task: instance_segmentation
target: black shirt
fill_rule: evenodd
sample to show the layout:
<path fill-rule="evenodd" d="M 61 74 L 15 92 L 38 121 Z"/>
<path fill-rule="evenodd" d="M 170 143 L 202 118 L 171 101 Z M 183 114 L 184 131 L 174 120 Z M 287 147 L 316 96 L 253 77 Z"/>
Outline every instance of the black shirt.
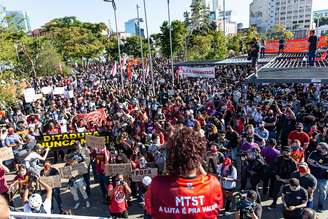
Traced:
<path fill-rule="evenodd" d="M 273 170 L 276 176 L 277 175 L 283 179 L 287 179 L 291 178 L 292 173 L 296 171 L 297 169 L 297 165 L 295 161 L 291 158 L 290 158 L 286 160 L 283 156 L 278 156 L 274 161 L 274 166 L 273 164 L 274 169 Z"/>
<path fill-rule="evenodd" d="M 284 199 L 287 206 L 288 207 L 293 206 L 297 206 L 302 204 L 305 202 L 307 202 L 308 198 L 307 193 L 305 189 L 301 187 L 298 190 L 294 191 L 291 190 L 289 185 L 285 185 L 282 190 L 282 194 L 284 195 Z"/>
<path fill-rule="evenodd" d="M 312 174 L 308 173 L 307 175 L 302 176 L 301 177 L 299 172 L 296 172 L 292 174 L 292 177 L 295 178 L 299 179 L 300 182 L 300 186 L 307 190 L 307 189 L 312 188 L 314 188 L 314 190 L 317 186 L 317 180 Z M 310 201 L 313 197 L 308 197 Z"/>
<path fill-rule="evenodd" d="M 237 132 L 235 131 L 231 131 L 233 132 L 227 132 L 225 137 L 229 140 L 229 142 L 228 146 L 231 148 L 236 148 L 238 146 L 238 142 L 239 136 Z"/>
<path fill-rule="evenodd" d="M 328 154 L 326 155 L 321 155 L 321 153 L 316 150 L 309 155 L 309 159 L 313 160 L 317 162 L 321 165 L 326 166 L 328 166 Z M 319 167 L 314 167 L 316 166 L 309 165 L 310 169 L 311 169 L 311 173 L 318 179 L 328 179 L 328 171 Z"/>
<path fill-rule="evenodd" d="M 316 51 L 317 47 L 317 43 L 318 39 L 317 36 L 310 36 L 308 40 L 309 44 L 310 42 L 309 49 L 311 51 Z"/>

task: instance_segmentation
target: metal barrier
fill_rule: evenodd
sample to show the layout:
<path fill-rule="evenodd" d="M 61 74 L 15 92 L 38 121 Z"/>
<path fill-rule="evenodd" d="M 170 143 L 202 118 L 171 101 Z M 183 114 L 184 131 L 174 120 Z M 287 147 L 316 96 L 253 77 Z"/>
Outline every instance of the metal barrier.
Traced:
<path fill-rule="evenodd" d="M 12 212 L 10 213 L 11 219 L 107 219 L 104 217 L 100 217 L 82 216 L 67 215 L 53 214 L 44 214 L 34 213 L 16 212 Z"/>

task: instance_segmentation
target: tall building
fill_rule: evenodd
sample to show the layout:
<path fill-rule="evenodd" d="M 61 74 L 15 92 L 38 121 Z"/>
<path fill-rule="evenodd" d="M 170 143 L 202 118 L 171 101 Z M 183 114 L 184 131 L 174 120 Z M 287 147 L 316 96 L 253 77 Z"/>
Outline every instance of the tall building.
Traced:
<path fill-rule="evenodd" d="M 317 18 L 328 17 L 328 9 L 323 10 L 313 11 L 313 18 Z"/>
<path fill-rule="evenodd" d="M 8 27 L 11 28 L 22 31 L 27 32 L 31 31 L 30 20 L 30 19 L 26 12 L 20 11 L 5 11 L 6 20 L 7 24 Z"/>
<path fill-rule="evenodd" d="M 291 31 L 294 32 L 295 38 L 302 38 L 306 37 L 308 31 L 313 28 L 312 21 L 312 10 L 313 0 L 276 0 L 275 21 L 276 24 L 281 24 L 285 26 L 287 31 Z"/>
<path fill-rule="evenodd" d="M 126 22 L 125 23 L 125 32 L 131 35 L 132 36 L 140 36 L 144 37 L 144 29 L 140 27 L 140 34 L 139 31 L 139 24 L 140 22 L 141 24 L 142 20 L 141 18 L 139 23 L 138 21 L 138 18 L 133 18 L 135 19 L 131 19 Z"/>
<path fill-rule="evenodd" d="M 272 28 L 274 24 L 275 20 L 274 21 L 275 11 L 275 1 L 277 0 L 253 0 L 253 1 L 250 5 L 250 18 L 249 22 L 250 26 L 254 26 L 257 27 L 258 31 L 261 32 L 266 32 Z"/>
<path fill-rule="evenodd" d="M 262 32 L 265 32 L 272 28 L 276 24 L 281 24 L 285 26 L 287 31 L 293 31 L 295 38 L 305 38 L 306 34 L 309 29 L 313 28 L 312 21 L 312 8 L 313 0 L 254 0 L 250 5 L 250 25 L 255 26 Z"/>

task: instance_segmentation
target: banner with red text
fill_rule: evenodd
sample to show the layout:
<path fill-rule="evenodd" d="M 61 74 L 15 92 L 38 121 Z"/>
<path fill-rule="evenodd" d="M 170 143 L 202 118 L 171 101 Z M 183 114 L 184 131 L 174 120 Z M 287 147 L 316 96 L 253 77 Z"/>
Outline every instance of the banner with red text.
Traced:
<path fill-rule="evenodd" d="M 206 68 L 189 67 L 181 66 L 179 69 L 179 71 L 180 75 L 184 77 L 201 78 L 215 78 L 215 67 L 204 67 Z"/>

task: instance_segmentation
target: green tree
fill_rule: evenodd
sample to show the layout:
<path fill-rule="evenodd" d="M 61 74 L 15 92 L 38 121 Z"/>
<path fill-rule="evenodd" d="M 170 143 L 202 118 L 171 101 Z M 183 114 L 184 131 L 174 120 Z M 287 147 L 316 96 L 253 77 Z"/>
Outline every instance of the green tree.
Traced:
<path fill-rule="evenodd" d="M 210 54 L 212 47 L 213 35 L 209 34 L 207 35 L 195 35 L 192 40 L 192 45 L 190 49 L 188 51 L 188 60 L 202 60 L 207 59 Z"/>
<path fill-rule="evenodd" d="M 292 39 L 294 38 L 294 34 L 292 32 L 288 31 L 287 31 L 285 26 L 281 24 L 277 24 L 273 26 L 270 35 L 269 33 L 270 37 L 269 38 L 276 40 L 283 38 L 286 40 Z"/>
<path fill-rule="evenodd" d="M 123 40 L 123 44 L 122 49 L 123 53 L 125 53 L 130 56 L 132 56 L 135 58 L 139 58 L 141 57 L 141 53 L 140 40 L 139 36 L 134 36 L 130 37 L 126 38 L 128 39 Z M 147 54 L 148 44 L 146 39 L 142 39 L 143 45 L 143 51 L 144 55 L 146 52 Z"/>
<path fill-rule="evenodd" d="M 177 56 L 177 53 L 181 53 L 184 49 L 186 36 L 187 36 L 187 29 L 183 22 L 176 20 L 175 19 L 172 23 L 172 42 L 173 56 Z M 163 56 L 168 57 L 170 57 L 170 46 L 169 31 L 169 27 L 168 22 L 165 21 L 162 25 L 161 28 L 161 49 Z"/>
<path fill-rule="evenodd" d="M 53 43 L 57 49 L 62 55 L 66 61 L 75 61 L 84 58 L 88 60 L 92 59 L 97 57 L 105 52 L 104 38 L 107 37 L 108 27 L 103 23 L 98 23 L 94 24 L 90 23 L 84 23 L 76 19 L 76 17 L 66 17 L 62 18 L 55 19 L 47 23 L 42 28 L 48 38 L 55 42 Z"/>
<path fill-rule="evenodd" d="M 209 8 L 207 8 L 204 1 L 202 0 L 197 0 L 193 1 L 190 7 L 191 7 L 190 25 L 189 28 L 193 33 L 201 33 L 208 32 L 210 29 L 210 22 L 209 17 L 210 11 L 209 13 Z"/>
<path fill-rule="evenodd" d="M 321 17 L 318 19 L 319 18 L 314 18 L 314 23 L 319 26 L 319 27 L 324 25 L 328 25 L 328 17 Z M 318 25 L 318 21 L 319 19 L 319 23 Z"/>
<path fill-rule="evenodd" d="M 211 45 L 211 49 L 207 56 L 207 59 L 216 60 L 221 60 L 225 58 L 227 54 L 227 39 L 222 31 L 216 31 L 211 33 L 212 39 Z"/>

